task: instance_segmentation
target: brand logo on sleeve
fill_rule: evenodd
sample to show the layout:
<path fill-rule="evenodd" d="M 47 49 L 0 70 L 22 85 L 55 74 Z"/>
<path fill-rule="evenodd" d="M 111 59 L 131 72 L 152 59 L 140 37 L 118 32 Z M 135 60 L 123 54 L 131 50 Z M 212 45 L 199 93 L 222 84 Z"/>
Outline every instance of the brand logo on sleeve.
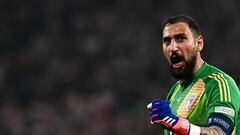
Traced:
<path fill-rule="evenodd" d="M 208 121 L 208 124 L 217 123 L 223 126 L 227 129 L 229 129 L 230 126 L 229 123 L 224 120 L 220 118 L 215 117 L 211 117 Z"/>
<path fill-rule="evenodd" d="M 235 111 L 231 108 L 219 106 L 215 107 L 215 112 L 220 113 L 226 114 L 231 116 L 232 117 L 236 116 L 235 115 Z"/>

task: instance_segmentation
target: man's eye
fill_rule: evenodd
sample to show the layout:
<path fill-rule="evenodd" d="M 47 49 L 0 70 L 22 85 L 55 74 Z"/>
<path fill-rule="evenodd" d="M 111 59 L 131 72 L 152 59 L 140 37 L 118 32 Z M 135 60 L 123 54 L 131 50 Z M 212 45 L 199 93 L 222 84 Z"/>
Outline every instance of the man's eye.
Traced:
<path fill-rule="evenodd" d="M 182 36 L 177 36 L 176 39 L 176 41 L 181 42 L 183 42 L 186 38 Z"/>
<path fill-rule="evenodd" d="M 164 38 L 163 41 L 164 44 L 169 45 L 171 43 L 171 39 L 169 38 Z"/>

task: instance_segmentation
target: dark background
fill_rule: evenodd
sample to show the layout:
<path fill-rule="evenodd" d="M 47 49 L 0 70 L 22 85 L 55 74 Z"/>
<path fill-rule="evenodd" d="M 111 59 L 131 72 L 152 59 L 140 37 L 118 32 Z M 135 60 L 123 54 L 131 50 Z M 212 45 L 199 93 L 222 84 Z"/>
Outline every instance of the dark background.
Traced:
<path fill-rule="evenodd" d="M 240 1 L 219 0 L 215 1 L 204 0 L 200 1 L 192 0 L 178 0 L 174 1 L 152 0 L 26 0 L 0 0 L 0 7 L 0 56 L 0 135 L 140 135 L 161 134 L 161 128 L 150 126 L 146 105 L 154 98 L 164 98 L 171 86 L 175 81 L 168 72 L 168 66 L 162 54 L 161 35 L 161 22 L 170 16 L 182 13 L 192 16 L 199 22 L 204 36 L 205 46 L 202 57 L 209 63 L 223 70 L 234 78 L 239 85 L 240 81 L 239 72 L 240 66 L 239 62 L 240 22 Z"/>

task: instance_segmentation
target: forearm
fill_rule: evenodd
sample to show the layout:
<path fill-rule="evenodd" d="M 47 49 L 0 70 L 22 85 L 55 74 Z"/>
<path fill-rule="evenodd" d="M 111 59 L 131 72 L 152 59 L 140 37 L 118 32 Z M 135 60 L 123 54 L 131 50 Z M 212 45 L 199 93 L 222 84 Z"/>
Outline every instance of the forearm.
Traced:
<path fill-rule="evenodd" d="M 188 131 L 189 131 L 188 134 L 189 135 L 226 135 L 226 134 L 220 127 L 216 126 L 204 127 L 200 127 L 193 124 L 189 123 L 190 126 L 188 127 L 190 127 Z M 183 133 L 182 131 L 182 133 L 178 132 L 180 130 L 173 129 L 172 131 L 178 134 L 187 134 L 187 132 Z M 184 123 L 184 125 L 180 124 L 181 126 L 182 127 L 186 127 Z M 183 128 L 182 128 L 177 127 L 177 128 L 182 130 L 183 132 Z"/>
<path fill-rule="evenodd" d="M 221 128 L 220 128 L 216 126 L 212 126 L 210 127 L 200 127 L 200 135 L 226 135 Z"/>

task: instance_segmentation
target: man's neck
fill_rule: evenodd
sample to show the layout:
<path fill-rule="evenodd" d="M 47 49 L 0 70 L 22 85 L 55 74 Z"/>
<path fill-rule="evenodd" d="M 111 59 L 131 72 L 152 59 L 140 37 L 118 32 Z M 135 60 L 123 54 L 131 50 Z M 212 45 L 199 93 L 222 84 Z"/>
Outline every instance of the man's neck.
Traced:
<path fill-rule="evenodd" d="M 193 70 L 193 74 L 197 72 L 202 66 L 204 64 L 204 60 L 200 57 L 201 58 L 197 59 L 196 64 Z"/>

